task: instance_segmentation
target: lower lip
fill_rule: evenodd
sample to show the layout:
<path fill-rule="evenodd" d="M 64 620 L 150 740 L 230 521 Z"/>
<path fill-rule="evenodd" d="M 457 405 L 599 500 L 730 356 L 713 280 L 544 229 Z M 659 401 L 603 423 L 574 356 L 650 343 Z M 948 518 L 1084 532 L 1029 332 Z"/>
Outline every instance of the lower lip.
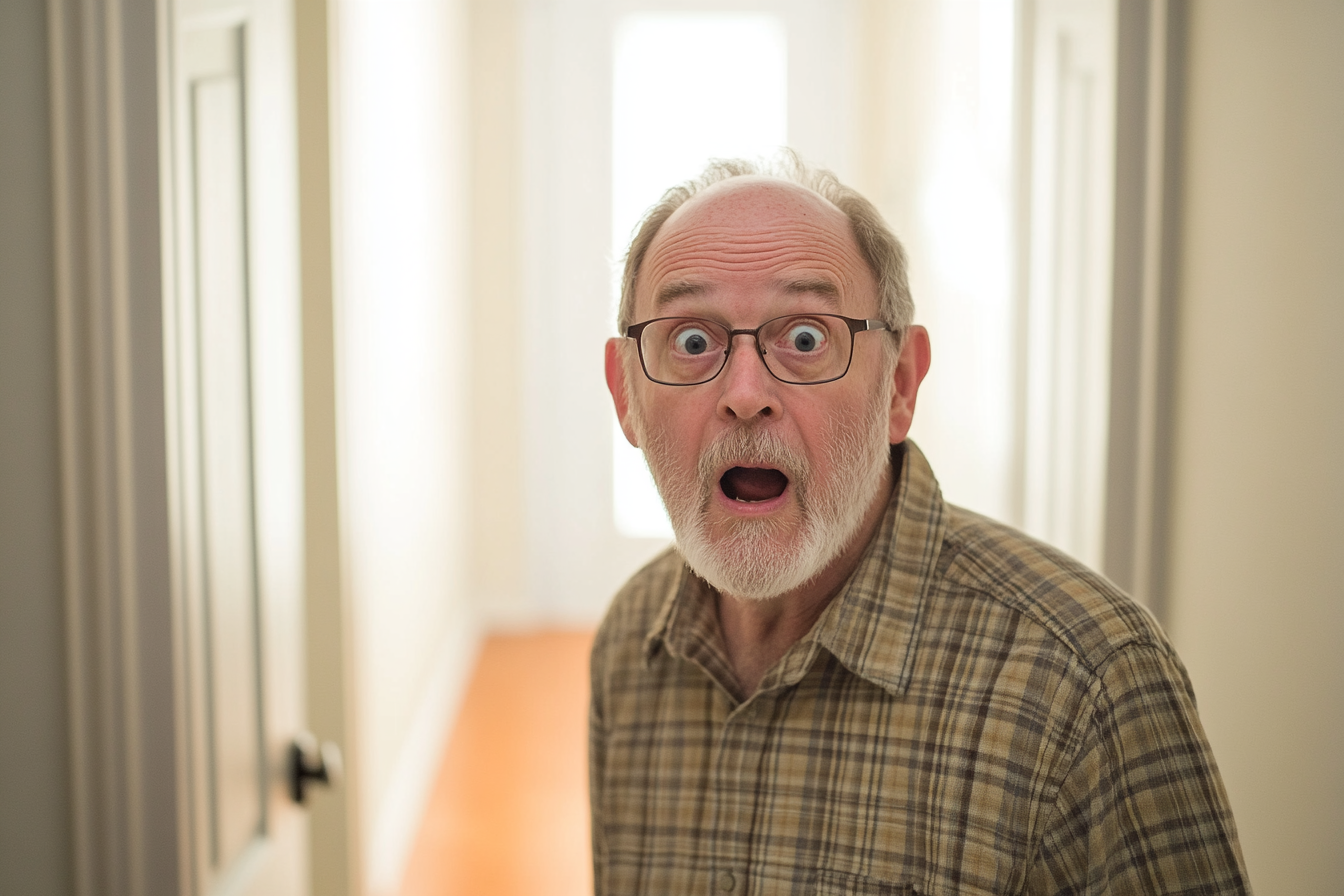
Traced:
<path fill-rule="evenodd" d="M 719 486 L 714 489 L 716 503 L 727 510 L 731 514 L 748 517 L 766 515 L 781 509 L 788 503 L 792 489 L 790 484 L 780 495 L 766 500 L 753 502 L 736 500 L 728 497 Z"/>

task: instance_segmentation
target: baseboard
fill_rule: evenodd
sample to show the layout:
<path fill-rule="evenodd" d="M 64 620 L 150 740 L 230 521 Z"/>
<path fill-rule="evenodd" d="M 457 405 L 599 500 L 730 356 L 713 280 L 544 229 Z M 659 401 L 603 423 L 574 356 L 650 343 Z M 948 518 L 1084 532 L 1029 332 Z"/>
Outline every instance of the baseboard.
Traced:
<path fill-rule="evenodd" d="M 427 688 L 399 755 L 384 797 L 373 821 L 368 842 L 367 891 L 371 896 L 393 896 L 399 887 L 454 723 L 458 715 L 480 647 L 481 630 L 475 622 L 453 626 L 438 651 Z"/>

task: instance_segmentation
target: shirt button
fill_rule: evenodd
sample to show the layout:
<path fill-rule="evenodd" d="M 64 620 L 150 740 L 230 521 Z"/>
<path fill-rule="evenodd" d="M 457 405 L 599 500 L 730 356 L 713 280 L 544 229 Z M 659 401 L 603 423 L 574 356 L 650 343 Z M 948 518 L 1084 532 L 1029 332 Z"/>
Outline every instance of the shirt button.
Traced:
<path fill-rule="evenodd" d="M 727 893 L 734 890 L 736 883 L 735 875 L 730 871 L 721 871 L 718 876 L 717 884 L 720 891 Z"/>

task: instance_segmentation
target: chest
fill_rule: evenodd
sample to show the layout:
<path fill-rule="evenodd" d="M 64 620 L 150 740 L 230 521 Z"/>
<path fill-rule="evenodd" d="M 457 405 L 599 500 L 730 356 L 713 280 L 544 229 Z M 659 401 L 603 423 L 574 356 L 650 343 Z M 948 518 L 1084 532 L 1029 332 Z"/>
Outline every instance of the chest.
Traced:
<path fill-rule="evenodd" d="M 599 814 L 608 893 L 1004 893 L 1019 889 L 1031 859 L 1043 810 L 1048 804 L 1068 737 L 1049 723 L 1042 698 L 1014 685 L 1011 669 L 973 688 L 932 670 L 899 696 L 850 673 L 831 656 L 820 658 L 797 685 L 759 694 L 739 706 L 692 665 L 664 656 L 648 671 L 657 681 L 613 689 L 601 773 Z"/>

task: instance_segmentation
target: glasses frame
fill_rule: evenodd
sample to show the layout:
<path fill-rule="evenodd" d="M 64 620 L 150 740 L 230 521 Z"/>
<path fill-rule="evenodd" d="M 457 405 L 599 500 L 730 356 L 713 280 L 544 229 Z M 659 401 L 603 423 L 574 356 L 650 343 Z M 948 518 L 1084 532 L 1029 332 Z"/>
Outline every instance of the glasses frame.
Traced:
<path fill-rule="evenodd" d="M 804 312 L 777 316 L 764 322 L 756 328 L 731 329 L 716 321 L 703 318 L 676 316 L 655 318 L 631 325 L 626 328 L 624 335 L 635 340 L 643 372 L 650 381 L 663 385 L 674 386 L 696 386 L 712 381 L 725 369 L 738 335 L 751 336 L 757 352 L 766 371 L 778 381 L 793 385 L 818 385 L 835 381 L 844 377 L 852 365 L 856 333 L 882 330 L 895 333 L 885 321 L 871 319 L 859 319 L 831 313 L 808 313 Z M 759 341 L 759 332 L 776 321 L 799 317 L 816 317 L 837 319 L 845 323 L 850 333 L 850 352 L 844 369 L 836 376 L 821 380 L 799 381 L 786 379 L 775 372 L 766 360 L 766 352 Z M 646 327 L 657 322 L 669 320 L 692 321 L 710 324 L 728 330 L 727 344 L 720 365 L 710 377 L 693 382 L 671 382 L 655 378 L 648 370 L 643 351 L 642 334 Z"/>

